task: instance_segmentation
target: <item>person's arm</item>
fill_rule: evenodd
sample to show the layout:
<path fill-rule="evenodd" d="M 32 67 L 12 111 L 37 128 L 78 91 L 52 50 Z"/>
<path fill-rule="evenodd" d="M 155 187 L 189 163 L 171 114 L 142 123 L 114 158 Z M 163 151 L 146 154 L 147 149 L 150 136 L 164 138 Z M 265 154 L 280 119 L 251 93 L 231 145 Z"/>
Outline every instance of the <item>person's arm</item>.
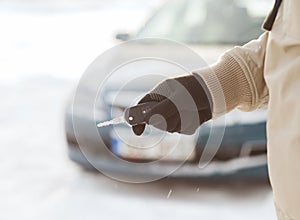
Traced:
<path fill-rule="evenodd" d="M 203 123 L 213 118 L 219 117 L 235 108 L 247 111 L 253 110 L 267 103 L 268 101 L 268 90 L 264 78 L 264 67 L 265 53 L 268 35 L 267 31 L 258 39 L 252 41 L 241 47 L 236 47 L 224 53 L 216 64 L 208 68 L 195 71 L 191 74 L 165 80 L 159 84 L 139 101 L 139 104 L 149 102 L 157 102 L 157 105 L 152 105 L 151 109 L 145 113 L 144 121 L 138 124 L 132 125 L 133 132 L 137 135 L 141 135 L 144 131 L 146 124 L 150 124 L 162 130 L 187 134 L 193 134 L 198 127 Z"/>
<path fill-rule="evenodd" d="M 211 68 L 194 71 L 194 74 L 199 74 L 204 81 L 212 97 L 213 107 L 213 119 L 230 111 L 235 108 L 245 111 L 251 111 L 268 103 L 268 90 L 264 78 L 264 64 L 266 47 L 268 36 L 268 32 L 263 33 L 259 39 L 250 42 L 243 46 L 234 48 L 224 53 L 216 64 L 214 64 Z"/>

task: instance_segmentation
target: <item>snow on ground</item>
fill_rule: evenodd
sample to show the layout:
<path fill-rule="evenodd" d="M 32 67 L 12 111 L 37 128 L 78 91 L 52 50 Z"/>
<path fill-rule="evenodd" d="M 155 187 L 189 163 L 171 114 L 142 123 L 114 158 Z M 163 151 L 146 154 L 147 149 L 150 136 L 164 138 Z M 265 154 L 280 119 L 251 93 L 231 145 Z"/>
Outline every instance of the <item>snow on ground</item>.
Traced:
<path fill-rule="evenodd" d="M 119 183 L 99 174 L 86 172 L 68 160 L 63 127 L 63 114 L 66 101 L 81 74 L 92 59 L 112 43 L 113 27 L 120 25 L 120 19 L 112 19 L 122 9 L 108 9 L 78 10 L 73 12 L 45 13 L 5 5 L 0 5 L 0 23 L 1 28 L 0 43 L 0 98 L 1 102 L 0 115 L 0 219 L 50 219 L 134 219 L 217 219 L 243 220 L 252 219 L 275 219 L 272 196 L 269 186 L 262 183 L 236 183 L 232 182 L 220 183 L 169 179 L 149 184 L 135 185 Z M 133 24 L 140 12 L 125 10 L 124 14 L 129 15 L 128 24 Z M 106 23 L 110 18 L 112 23 Z"/>

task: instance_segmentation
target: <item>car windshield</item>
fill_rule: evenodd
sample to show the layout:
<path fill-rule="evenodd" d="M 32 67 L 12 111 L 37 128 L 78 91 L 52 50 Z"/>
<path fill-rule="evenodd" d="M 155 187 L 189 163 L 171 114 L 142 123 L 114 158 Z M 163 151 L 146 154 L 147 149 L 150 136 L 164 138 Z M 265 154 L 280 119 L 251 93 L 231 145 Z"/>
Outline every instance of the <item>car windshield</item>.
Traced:
<path fill-rule="evenodd" d="M 170 39 L 186 43 L 195 44 L 243 44 L 258 37 L 262 33 L 261 26 L 268 12 L 272 7 L 272 0 L 175 0 L 169 2 L 154 15 L 139 32 L 136 37 L 139 38 L 149 37 L 164 38 Z"/>

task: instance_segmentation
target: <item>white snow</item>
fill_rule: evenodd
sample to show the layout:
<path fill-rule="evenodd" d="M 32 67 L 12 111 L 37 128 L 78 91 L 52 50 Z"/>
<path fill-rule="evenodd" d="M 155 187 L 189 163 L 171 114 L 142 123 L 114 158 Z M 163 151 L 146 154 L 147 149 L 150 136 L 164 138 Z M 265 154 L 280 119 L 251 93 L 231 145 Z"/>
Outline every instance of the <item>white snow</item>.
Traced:
<path fill-rule="evenodd" d="M 172 193 L 172 192 L 171 188 L 167 196 L 167 199 L 169 199 Z"/>
<path fill-rule="evenodd" d="M 0 5 L 0 98 L 1 102 L 0 115 L 0 220 L 29 219 L 49 220 L 82 219 L 107 219 L 111 220 L 128 219 L 173 219 L 228 219 L 232 220 L 263 219 L 275 219 L 271 190 L 267 184 L 253 183 L 219 183 L 207 181 L 165 180 L 149 184 L 135 185 L 119 183 L 99 174 L 88 173 L 67 159 L 63 125 L 63 115 L 66 101 L 81 74 L 89 63 L 102 51 L 112 45 L 111 39 L 115 28 L 126 25 L 134 27 L 138 25 L 137 18 L 145 16 L 145 11 L 119 8 L 117 2 L 113 0 L 115 8 L 101 8 L 70 11 L 50 12 L 41 12 L 28 6 L 24 7 L 12 5 L 4 1 Z M 114 17 L 120 13 L 126 14 L 126 20 Z M 172 196 L 166 197 L 172 188 Z"/>

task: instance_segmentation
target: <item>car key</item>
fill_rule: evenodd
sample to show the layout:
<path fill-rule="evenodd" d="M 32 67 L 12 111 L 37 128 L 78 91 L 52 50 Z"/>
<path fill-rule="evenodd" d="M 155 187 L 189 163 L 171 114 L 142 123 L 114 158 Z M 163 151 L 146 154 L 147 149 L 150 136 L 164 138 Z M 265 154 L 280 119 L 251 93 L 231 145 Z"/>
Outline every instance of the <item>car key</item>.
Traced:
<path fill-rule="evenodd" d="M 157 102 L 145 102 L 147 103 L 138 104 L 132 107 L 126 108 L 123 115 L 121 116 L 108 121 L 102 122 L 97 124 L 97 127 L 101 127 L 106 126 L 119 124 L 124 123 L 126 123 L 132 126 L 139 124 L 141 124 L 146 123 L 148 114 L 154 106 L 158 104 Z"/>

